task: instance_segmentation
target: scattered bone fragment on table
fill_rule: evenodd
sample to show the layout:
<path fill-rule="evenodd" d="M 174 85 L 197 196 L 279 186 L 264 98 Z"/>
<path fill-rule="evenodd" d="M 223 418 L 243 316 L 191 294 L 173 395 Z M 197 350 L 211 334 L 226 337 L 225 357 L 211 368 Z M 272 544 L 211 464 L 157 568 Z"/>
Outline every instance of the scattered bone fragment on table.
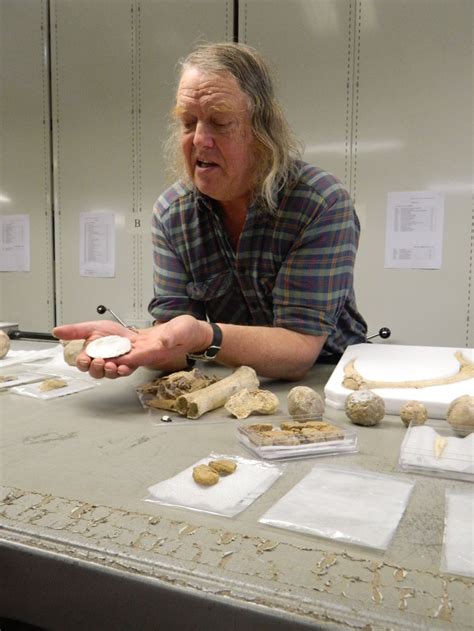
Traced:
<path fill-rule="evenodd" d="M 174 411 L 177 411 L 177 400 L 181 395 L 197 391 L 217 382 L 218 378 L 215 376 L 208 376 L 196 368 L 190 371 L 179 371 L 157 379 L 151 382 L 138 386 L 136 390 L 139 395 L 142 395 L 144 403 L 149 407 Z"/>
<path fill-rule="evenodd" d="M 459 363 L 459 369 L 455 374 L 443 377 L 431 378 L 420 380 L 395 381 L 369 380 L 363 377 L 358 371 L 355 366 L 356 358 L 350 361 L 344 368 L 343 386 L 351 390 L 392 388 L 421 388 L 445 385 L 455 383 L 474 378 L 474 363 L 466 359 L 460 351 L 456 351 L 455 356 Z"/>
<path fill-rule="evenodd" d="M 277 411 L 279 404 L 279 399 L 275 394 L 267 390 L 243 388 L 231 396 L 225 404 L 225 409 L 238 419 L 244 419 L 254 413 L 263 414 L 273 414 Z"/>
<path fill-rule="evenodd" d="M 196 419 L 206 412 L 223 406 L 233 394 L 244 388 L 254 389 L 259 387 L 259 380 L 254 369 L 247 366 L 241 366 L 230 375 L 207 387 L 197 391 L 182 395 L 177 400 L 177 409 L 179 413 L 191 419 Z"/>

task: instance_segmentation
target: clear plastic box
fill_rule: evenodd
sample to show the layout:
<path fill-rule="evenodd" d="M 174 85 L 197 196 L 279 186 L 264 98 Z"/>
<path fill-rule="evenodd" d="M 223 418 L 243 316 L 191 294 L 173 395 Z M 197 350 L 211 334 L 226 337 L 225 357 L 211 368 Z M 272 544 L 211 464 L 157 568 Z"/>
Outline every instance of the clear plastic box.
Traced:
<path fill-rule="evenodd" d="M 474 432 L 463 437 L 458 435 L 447 422 L 434 420 L 422 425 L 412 422 L 408 428 L 400 449 L 398 468 L 403 471 L 470 481 L 474 481 Z"/>
<path fill-rule="evenodd" d="M 354 452 L 358 451 L 356 431 L 348 430 L 329 421 L 307 417 L 274 416 L 269 420 L 255 420 L 255 417 L 247 423 L 238 425 L 238 439 L 249 451 L 263 459 L 270 460 L 289 459 L 320 456 Z"/>

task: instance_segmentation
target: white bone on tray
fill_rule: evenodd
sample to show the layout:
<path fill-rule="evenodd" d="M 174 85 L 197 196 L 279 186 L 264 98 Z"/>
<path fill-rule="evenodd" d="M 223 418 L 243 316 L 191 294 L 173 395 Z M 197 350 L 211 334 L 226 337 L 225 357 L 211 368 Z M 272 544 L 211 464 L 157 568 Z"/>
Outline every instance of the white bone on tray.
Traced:
<path fill-rule="evenodd" d="M 354 391 L 343 386 L 344 370 L 348 363 L 355 359 L 354 367 L 364 378 L 373 381 L 400 381 L 436 379 L 452 376 L 459 372 L 460 364 L 455 354 L 460 352 L 465 360 L 474 364 L 474 349 L 459 347 L 445 347 L 413 346 L 368 343 L 348 346 L 327 383 L 324 390 L 327 406 L 343 410 L 346 398 Z M 445 418 L 448 406 L 456 398 L 466 394 L 474 396 L 474 377 L 466 380 L 448 384 L 416 388 L 370 388 L 384 399 L 387 414 L 398 415 L 402 406 L 408 401 L 415 400 L 424 404 L 430 418 Z"/>

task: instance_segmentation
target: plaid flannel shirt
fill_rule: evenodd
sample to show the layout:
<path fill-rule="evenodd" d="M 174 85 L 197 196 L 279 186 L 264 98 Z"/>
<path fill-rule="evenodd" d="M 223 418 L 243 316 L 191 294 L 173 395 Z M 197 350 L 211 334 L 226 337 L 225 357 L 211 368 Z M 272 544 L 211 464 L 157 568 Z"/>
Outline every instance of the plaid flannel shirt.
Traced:
<path fill-rule="evenodd" d="M 298 183 L 278 192 L 276 213 L 256 204 L 251 204 L 236 252 L 231 246 L 222 223 L 218 204 L 181 180 L 160 195 L 154 209 L 152 227 L 154 263 L 154 297 L 149 304 L 149 312 L 156 320 L 167 321 L 180 314 L 188 314 L 215 322 L 280 327 L 310 335 L 328 335 L 322 355 L 341 354 L 348 345 L 365 341 L 367 329 L 365 321 L 357 310 L 353 287 L 353 271 L 360 230 L 359 222 L 349 195 L 335 176 L 301 161 Z"/>

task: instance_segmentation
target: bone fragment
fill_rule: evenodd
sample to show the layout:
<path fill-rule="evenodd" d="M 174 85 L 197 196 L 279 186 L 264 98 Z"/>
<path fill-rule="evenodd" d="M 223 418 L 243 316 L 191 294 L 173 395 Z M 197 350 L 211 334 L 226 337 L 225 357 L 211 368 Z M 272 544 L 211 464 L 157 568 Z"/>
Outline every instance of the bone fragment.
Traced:
<path fill-rule="evenodd" d="M 137 393 L 143 397 L 144 404 L 149 407 L 174 411 L 177 411 L 177 399 L 182 395 L 202 389 L 218 381 L 218 378 L 214 376 L 208 376 L 196 368 L 190 371 L 179 371 L 157 379 L 151 382 L 141 385 L 136 388 Z"/>
<path fill-rule="evenodd" d="M 279 399 L 275 394 L 267 390 L 243 388 L 231 396 L 225 404 L 225 409 L 238 419 L 244 419 L 254 413 L 265 414 L 273 414 L 277 411 L 279 404 Z"/>
<path fill-rule="evenodd" d="M 259 380 L 254 369 L 247 366 L 241 366 L 230 375 L 214 384 L 200 390 L 178 397 L 177 402 L 177 409 L 180 414 L 192 419 L 196 419 L 206 412 L 215 409 L 224 405 L 233 394 L 244 388 L 253 389 L 258 388 L 259 384 Z"/>
<path fill-rule="evenodd" d="M 366 379 L 359 373 L 355 367 L 356 357 L 345 366 L 344 373 L 343 386 L 351 390 L 393 388 L 421 388 L 442 385 L 446 385 L 474 378 L 474 362 L 471 362 L 464 357 L 460 351 L 456 351 L 455 356 L 459 363 L 459 370 L 453 375 L 435 378 L 419 380 L 395 381 L 379 381 Z"/>
<path fill-rule="evenodd" d="M 448 439 L 447 438 L 443 436 L 437 435 L 435 439 L 434 447 L 435 457 L 439 459 L 442 455 L 448 443 Z"/>
<path fill-rule="evenodd" d="M 0 359 L 4 358 L 6 356 L 10 349 L 10 340 L 8 335 L 2 330 L 0 330 Z"/>

